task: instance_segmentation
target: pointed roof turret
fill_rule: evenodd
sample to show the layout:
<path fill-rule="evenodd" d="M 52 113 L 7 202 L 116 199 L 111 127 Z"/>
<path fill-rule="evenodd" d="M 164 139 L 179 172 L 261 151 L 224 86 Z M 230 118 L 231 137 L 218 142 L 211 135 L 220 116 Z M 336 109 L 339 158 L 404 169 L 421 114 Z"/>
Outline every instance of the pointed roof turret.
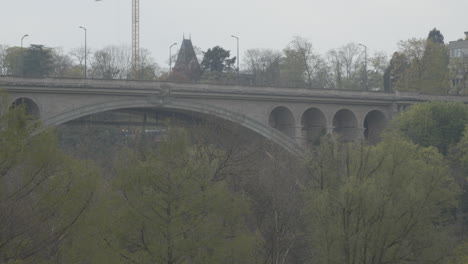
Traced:
<path fill-rule="evenodd" d="M 194 50 L 191 39 L 186 39 L 184 38 L 181 46 L 174 66 L 172 72 L 176 78 L 186 80 L 198 80 L 201 74 L 201 68 Z"/>

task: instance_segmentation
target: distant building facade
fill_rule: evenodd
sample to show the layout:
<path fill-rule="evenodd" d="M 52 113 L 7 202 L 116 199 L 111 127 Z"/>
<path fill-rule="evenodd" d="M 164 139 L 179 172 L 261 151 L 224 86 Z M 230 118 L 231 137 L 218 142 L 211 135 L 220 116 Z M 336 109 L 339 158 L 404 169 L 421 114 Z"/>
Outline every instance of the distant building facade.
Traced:
<path fill-rule="evenodd" d="M 172 80 L 183 81 L 197 81 L 201 77 L 202 71 L 195 52 L 192 43 L 191 39 L 186 39 L 184 38 L 181 46 L 174 66 L 170 77 Z"/>
<path fill-rule="evenodd" d="M 461 94 L 468 94 L 465 90 L 468 89 L 468 30 L 465 34 L 465 40 L 450 41 L 448 47 L 450 62 L 449 60 L 450 75 L 451 87 L 454 93 Z"/>

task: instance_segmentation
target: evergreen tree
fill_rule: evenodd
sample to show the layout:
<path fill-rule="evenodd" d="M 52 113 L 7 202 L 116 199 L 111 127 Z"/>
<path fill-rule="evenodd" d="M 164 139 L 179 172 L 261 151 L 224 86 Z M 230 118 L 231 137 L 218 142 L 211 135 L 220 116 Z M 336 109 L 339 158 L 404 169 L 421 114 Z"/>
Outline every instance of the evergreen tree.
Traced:
<path fill-rule="evenodd" d="M 427 40 L 437 44 L 444 44 L 444 37 L 441 33 L 440 31 L 435 28 L 429 32 Z"/>
<path fill-rule="evenodd" d="M 46 77 L 50 75 L 54 69 L 53 56 L 52 50 L 41 45 L 31 45 L 24 53 L 24 66 L 23 72 L 25 76 L 42 77 Z"/>
<path fill-rule="evenodd" d="M 216 46 L 202 53 L 204 54 L 201 64 L 202 71 L 212 72 L 216 72 L 221 73 L 232 69 L 233 66 L 236 61 L 236 57 L 229 58 L 231 52 L 219 46 Z"/>

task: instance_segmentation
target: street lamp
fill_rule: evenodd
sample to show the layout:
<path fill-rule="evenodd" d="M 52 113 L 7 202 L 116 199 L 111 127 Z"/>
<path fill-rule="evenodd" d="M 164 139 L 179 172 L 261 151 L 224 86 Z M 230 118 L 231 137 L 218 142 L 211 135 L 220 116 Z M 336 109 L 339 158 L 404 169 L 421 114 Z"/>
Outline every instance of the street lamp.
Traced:
<path fill-rule="evenodd" d="M 29 36 L 30 35 L 26 34 L 22 36 L 21 41 L 21 75 L 24 76 L 24 63 L 23 48 L 23 42 L 24 38 L 29 37 Z"/>
<path fill-rule="evenodd" d="M 29 36 L 30 35 L 26 34 L 22 36 L 21 41 L 21 50 L 23 47 L 23 39 Z"/>
<path fill-rule="evenodd" d="M 365 63 L 364 67 L 365 73 L 365 89 L 368 90 L 368 81 L 367 64 L 367 46 L 363 44 L 358 43 L 358 45 L 363 46 L 365 50 Z"/>
<path fill-rule="evenodd" d="M 177 45 L 177 43 L 172 43 L 174 44 L 170 45 L 169 52 L 169 78 L 171 78 L 172 64 L 172 55 L 171 50 L 173 46 Z"/>
<path fill-rule="evenodd" d="M 239 38 L 237 36 L 233 35 L 230 36 L 234 38 L 237 40 L 237 81 L 239 85 Z"/>
<path fill-rule="evenodd" d="M 85 36 L 85 60 L 84 75 L 85 80 L 87 77 L 87 29 L 85 27 L 79 26 L 79 28 L 84 30 Z"/>

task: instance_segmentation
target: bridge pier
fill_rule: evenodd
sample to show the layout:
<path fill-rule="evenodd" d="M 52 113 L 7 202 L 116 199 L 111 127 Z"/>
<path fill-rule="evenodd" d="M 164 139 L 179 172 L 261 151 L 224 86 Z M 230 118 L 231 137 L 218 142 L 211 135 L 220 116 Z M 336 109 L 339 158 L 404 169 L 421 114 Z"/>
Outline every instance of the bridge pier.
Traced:
<path fill-rule="evenodd" d="M 364 140 L 365 138 L 365 130 L 366 130 L 363 126 L 359 126 L 359 127 L 355 129 L 354 141 L 355 140 Z"/>

